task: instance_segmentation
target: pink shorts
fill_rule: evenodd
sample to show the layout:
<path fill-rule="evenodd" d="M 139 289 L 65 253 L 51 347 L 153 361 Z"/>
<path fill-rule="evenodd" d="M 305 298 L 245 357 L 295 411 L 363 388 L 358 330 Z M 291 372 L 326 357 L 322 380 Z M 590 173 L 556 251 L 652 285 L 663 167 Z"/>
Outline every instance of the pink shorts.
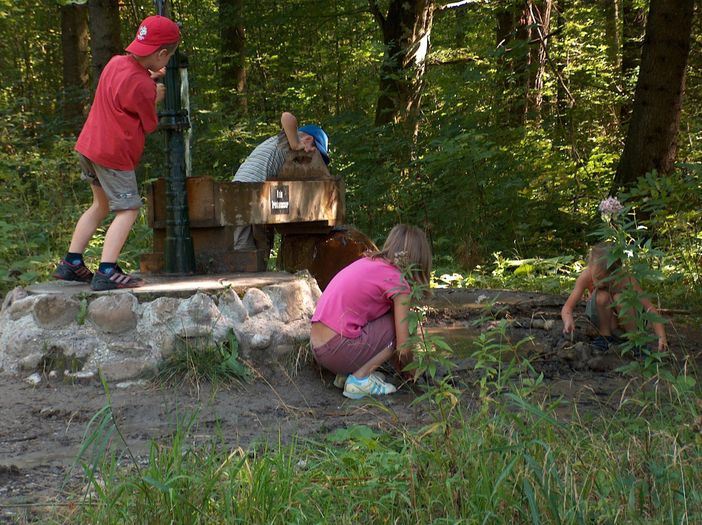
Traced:
<path fill-rule="evenodd" d="M 363 328 L 359 337 L 351 339 L 338 334 L 326 343 L 313 349 L 315 360 L 323 367 L 337 374 L 349 374 L 357 370 L 384 349 L 394 346 L 395 339 L 394 315 L 390 312 L 366 324 Z"/>

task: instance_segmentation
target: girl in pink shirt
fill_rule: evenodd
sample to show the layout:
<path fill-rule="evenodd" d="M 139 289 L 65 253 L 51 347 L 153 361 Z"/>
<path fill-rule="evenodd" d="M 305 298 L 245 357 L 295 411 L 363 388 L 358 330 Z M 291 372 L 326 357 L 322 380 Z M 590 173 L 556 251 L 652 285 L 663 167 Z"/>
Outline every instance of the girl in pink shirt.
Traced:
<path fill-rule="evenodd" d="M 370 253 L 341 270 L 331 281 L 320 298 L 312 318 L 311 344 L 315 358 L 320 365 L 344 378 L 344 396 L 357 400 L 366 395 L 390 394 L 396 390 L 395 386 L 384 381 L 381 375 L 373 372 L 391 358 L 400 369 L 412 361 L 412 351 L 405 344 L 409 337 L 408 321 L 410 285 L 406 279 L 427 286 L 431 270 L 431 252 L 425 233 L 417 227 L 400 224 L 392 229 L 381 251 Z"/>

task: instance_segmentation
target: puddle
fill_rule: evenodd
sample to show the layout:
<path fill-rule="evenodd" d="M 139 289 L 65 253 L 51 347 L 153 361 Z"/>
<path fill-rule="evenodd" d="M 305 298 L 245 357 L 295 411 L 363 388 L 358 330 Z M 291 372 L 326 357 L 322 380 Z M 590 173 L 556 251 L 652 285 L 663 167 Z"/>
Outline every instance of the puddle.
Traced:
<path fill-rule="evenodd" d="M 454 326 L 450 326 L 430 327 L 425 330 L 430 338 L 439 338 L 448 344 L 456 358 L 462 358 L 469 357 L 475 349 L 474 341 L 480 335 L 480 331 L 476 328 L 463 325 L 458 325 Z"/>

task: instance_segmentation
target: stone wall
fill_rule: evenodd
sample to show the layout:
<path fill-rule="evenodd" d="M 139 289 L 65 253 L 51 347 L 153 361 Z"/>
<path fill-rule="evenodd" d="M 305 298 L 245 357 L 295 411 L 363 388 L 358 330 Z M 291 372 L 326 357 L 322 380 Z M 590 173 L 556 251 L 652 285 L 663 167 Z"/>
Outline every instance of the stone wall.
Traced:
<path fill-rule="evenodd" d="M 6 296 L 0 311 L 0 372 L 24 376 L 53 371 L 85 375 L 101 370 L 106 379 L 116 381 L 151 375 L 182 344 L 192 344 L 194 348 L 226 342 L 232 330 L 238 342 L 240 355 L 257 363 L 265 363 L 295 351 L 309 340 L 309 321 L 321 292 L 315 280 L 305 272 L 275 284 L 238 290 L 224 282 L 219 288 L 196 289 L 189 295 L 144 293 L 144 289 L 122 290 L 115 292 L 92 292 L 84 285 L 56 290 L 38 290 L 16 288 Z"/>

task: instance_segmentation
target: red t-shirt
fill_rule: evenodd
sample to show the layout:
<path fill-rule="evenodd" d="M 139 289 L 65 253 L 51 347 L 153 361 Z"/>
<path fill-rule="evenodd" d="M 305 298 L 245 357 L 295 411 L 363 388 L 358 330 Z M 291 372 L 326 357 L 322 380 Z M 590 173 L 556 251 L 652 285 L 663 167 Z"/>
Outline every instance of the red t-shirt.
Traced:
<path fill-rule="evenodd" d="M 144 149 L 145 135 L 152 132 L 157 128 L 158 120 L 155 107 L 156 95 L 156 85 L 147 69 L 142 66 L 130 55 L 118 55 L 113 57 L 103 69 L 89 114 L 76 143 L 75 150 L 101 166 L 122 171 L 134 170 L 138 164 Z"/>

